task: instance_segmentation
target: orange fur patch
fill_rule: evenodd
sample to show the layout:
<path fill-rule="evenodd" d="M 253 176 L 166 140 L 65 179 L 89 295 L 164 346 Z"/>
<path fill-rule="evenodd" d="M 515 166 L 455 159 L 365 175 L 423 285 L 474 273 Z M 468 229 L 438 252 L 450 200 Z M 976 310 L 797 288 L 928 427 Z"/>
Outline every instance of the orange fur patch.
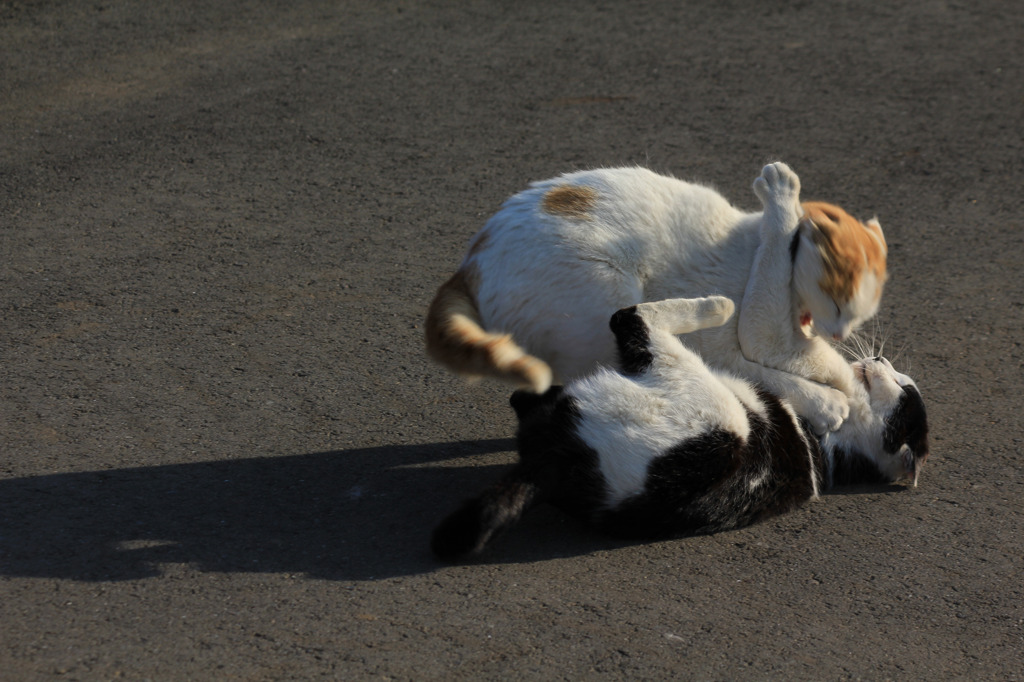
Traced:
<path fill-rule="evenodd" d="M 551 189 L 545 193 L 542 203 L 543 210 L 550 214 L 577 218 L 584 217 L 593 206 L 598 196 L 596 191 L 592 188 L 584 186 L 561 185 Z"/>
<path fill-rule="evenodd" d="M 474 303 L 476 284 L 476 272 L 472 269 L 460 269 L 439 288 L 429 308 L 425 322 L 425 339 L 428 352 L 435 360 L 451 366 L 457 366 L 466 362 L 465 355 L 469 352 L 462 343 L 453 319 L 457 315 L 473 320 L 479 316 Z"/>
<path fill-rule="evenodd" d="M 483 330 L 475 301 L 479 282 L 479 274 L 473 266 L 467 266 L 456 273 L 440 287 L 429 307 L 425 323 L 425 340 L 428 353 L 433 359 L 457 372 L 472 376 L 494 376 L 539 392 L 547 390 L 551 383 L 551 370 L 543 361 L 528 355 L 515 343 L 509 334 L 497 334 Z"/>
<path fill-rule="evenodd" d="M 804 219 L 810 221 L 817 229 L 812 230 L 812 237 L 821 255 L 826 268 L 819 285 L 824 292 L 839 301 L 845 302 L 851 300 L 859 287 L 863 273 L 872 270 L 880 284 L 886 280 L 886 246 L 880 229 L 875 225 L 865 225 L 837 206 L 821 202 L 807 202 L 802 204 L 805 212 Z M 877 295 L 881 293 L 880 286 Z"/>

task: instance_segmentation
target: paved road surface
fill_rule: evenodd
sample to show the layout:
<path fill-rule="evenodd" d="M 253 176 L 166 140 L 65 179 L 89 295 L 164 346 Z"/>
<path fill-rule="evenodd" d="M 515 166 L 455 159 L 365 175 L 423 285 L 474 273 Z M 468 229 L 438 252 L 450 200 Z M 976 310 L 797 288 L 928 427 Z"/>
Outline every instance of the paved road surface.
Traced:
<path fill-rule="evenodd" d="M 367 679 L 372 678 L 1019 679 L 1024 668 L 1024 473 L 1021 416 L 1024 291 L 1024 5 L 1010 0 L 870 2 L 422 2 L 55 2 L 0 2 L 0 668 L 3 679 Z M 428 363 L 421 349 L 422 316 L 434 289 L 456 266 L 468 239 L 506 196 L 534 180 L 577 168 L 630 163 L 713 184 L 742 207 L 758 206 L 749 186 L 764 162 L 786 160 L 802 177 L 805 197 L 829 198 L 865 218 L 877 213 L 890 240 L 891 279 L 879 317 L 892 355 L 919 380 L 930 409 L 934 451 L 919 487 L 843 490 L 787 517 L 739 532 L 636 546 L 609 541 L 541 509 L 476 564 L 443 568 L 427 552 L 428 531 L 443 514 L 511 461 L 512 416 L 502 386 L 463 383 Z"/>

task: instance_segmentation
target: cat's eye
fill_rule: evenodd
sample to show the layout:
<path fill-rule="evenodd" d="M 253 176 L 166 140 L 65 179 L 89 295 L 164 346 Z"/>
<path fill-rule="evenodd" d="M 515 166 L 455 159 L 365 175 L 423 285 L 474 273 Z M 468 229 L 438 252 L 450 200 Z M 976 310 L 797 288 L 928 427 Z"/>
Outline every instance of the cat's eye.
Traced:
<path fill-rule="evenodd" d="M 842 314 L 840 305 L 834 300 L 833 299 L 833 304 L 835 308 L 836 314 L 837 317 L 841 317 Z"/>

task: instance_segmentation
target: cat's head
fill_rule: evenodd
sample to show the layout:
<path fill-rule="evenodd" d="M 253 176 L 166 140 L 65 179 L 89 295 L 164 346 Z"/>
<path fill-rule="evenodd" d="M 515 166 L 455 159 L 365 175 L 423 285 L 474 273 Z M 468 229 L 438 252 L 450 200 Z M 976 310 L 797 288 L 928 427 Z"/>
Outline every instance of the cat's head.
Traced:
<path fill-rule="evenodd" d="M 801 304 L 802 322 L 809 320 L 818 334 L 829 339 L 842 340 L 876 313 L 887 275 L 886 266 L 887 246 L 879 223 L 875 219 L 863 224 L 837 206 L 819 202 L 802 203 L 804 213 L 795 242 L 794 283 Z"/>
<path fill-rule="evenodd" d="M 859 419 L 853 414 L 833 436 L 833 484 L 848 483 L 889 482 L 911 480 L 915 486 L 922 466 L 929 454 L 927 415 L 922 397 L 915 382 L 908 376 L 897 372 L 886 358 L 876 356 L 864 358 L 851 364 L 855 375 L 865 390 L 870 415 Z"/>

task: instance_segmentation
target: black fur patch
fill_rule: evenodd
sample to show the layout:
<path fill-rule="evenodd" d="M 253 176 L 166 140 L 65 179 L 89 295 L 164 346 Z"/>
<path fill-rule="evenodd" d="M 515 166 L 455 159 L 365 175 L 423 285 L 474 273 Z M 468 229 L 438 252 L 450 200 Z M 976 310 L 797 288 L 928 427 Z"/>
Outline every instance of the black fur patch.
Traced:
<path fill-rule="evenodd" d="M 743 442 L 733 434 L 719 428 L 677 445 L 650 464 L 643 492 L 625 500 L 613 509 L 598 514 L 597 524 L 605 533 L 624 538 L 651 538 L 702 532 L 711 525 L 711 512 L 700 501 L 709 491 L 723 487 L 729 476 L 735 475 L 743 457 Z"/>
<path fill-rule="evenodd" d="M 521 414 L 517 438 L 521 466 L 527 467 L 543 480 L 539 498 L 550 502 L 564 511 L 584 521 L 592 520 L 593 511 L 601 506 L 606 498 L 605 485 L 598 472 L 598 454 L 578 437 L 578 427 L 580 416 L 577 405 L 572 398 L 551 389 L 531 411 Z"/>
<path fill-rule="evenodd" d="M 895 453 L 905 444 L 909 446 L 914 453 L 915 459 L 924 460 L 929 454 L 927 417 L 922 396 L 914 386 L 906 386 L 897 406 L 886 420 L 883 446 L 888 453 Z"/>
<path fill-rule="evenodd" d="M 535 446 L 529 445 L 525 450 L 529 455 L 523 458 L 506 474 L 476 497 L 465 501 L 461 507 L 447 517 L 435 528 L 431 540 L 431 548 L 438 557 L 446 561 L 454 561 L 479 552 L 496 536 L 518 521 L 530 507 L 557 492 L 557 483 L 559 479 L 559 464 L 542 456 L 534 456 Z M 520 451 L 524 450 L 524 441 L 538 440 L 544 424 L 552 423 L 551 418 L 558 406 L 567 402 L 561 399 L 562 386 L 554 386 L 542 395 L 525 391 L 516 391 L 509 400 L 521 423 L 529 426 L 520 429 Z M 574 422 L 562 420 L 566 422 L 555 426 L 555 430 L 573 431 Z"/>
<path fill-rule="evenodd" d="M 801 231 L 797 230 L 790 244 L 789 248 L 791 263 L 795 263 L 799 247 L 800 239 L 800 232 Z"/>
<path fill-rule="evenodd" d="M 751 428 L 750 438 L 745 443 L 734 434 L 718 428 L 679 444 L 650 464 L 644 491 L 602 515 L 598 524 L 607 532 L 624 537 L 642 538 L 715 532 L 743 527 L 796 508 L 813 496 L 811 452 L 799 426 L 777 398 L 762 391 L 760 395 L 768 411 L 767 420 L 748 412 Z"/>
<path fill-rule="evenodd" d="M 861 485 L 867 485 L 880 484 L 889 482 L 888 477 L 881 472 L 874 461 L 858 451 L 848 450 L 836 447 L 832 451 L 832 466 L 829 477 L 832 486 Z"/>
<path fill-rule="evenodd" d="M 771 472 L 771 480 L 757 489 L 755 497 L 757 502 L 750 513 L 748 524 L 791 511 L 810 499 L 814 493 L 812 477 L 812 459 L 813 449 L 800 424 L 784 406 L 778 397 L 762 389 L 758 389 L 758 396 L 767 409 L 767 419 L 763 421 L 751 414 L 750 464 L 762 468 L 767 464 Z"/>
<path fill-rule="evenodd" d="M 545 471 L 534 471 L 519 463 L 508 473 L 486 489 L 480 496 L 466 501 L 458 510 L 447 517 L 437 526 L 432 536 L 431 548 L 438 557 L 446 561 L 452 561 L 480 552 L 489 541 L 518 521 L 543 493 L 548 484 Z"/>
<path fill-rule="evenodd" d="M 618 311 L 611 317 L 610 326 L 616 339 L 620 368 L 623 373 L 629 375 L 637 375 L 648 369 L 653 362 L 653 355 L 650 350 L 650 340 L 647 326 L 637 311 L 637 306 L 632 306 Z"/>
<path fill-rule="evenodd" d="M 544 405 L 553 404 L 562 393 L 564 387 L 557 385 L 553 385 L 544 394 L 540 394 L 530 391 L 518 390 L 513 393 L 510 398 L 510 404 L 516 414 L 517 418 L 521 420 L 536 409 Z"/>
<path fill-rule="evenodd" d="M 482 545 L 490 535 L 485 529 L 485 503 L 481 497 L 465 501 L 458 510 L 445 518 L 434 530 L 431 539 L 431 549 L 441 560 L 452 561 L 478 550 L 478 545 Z"/>

